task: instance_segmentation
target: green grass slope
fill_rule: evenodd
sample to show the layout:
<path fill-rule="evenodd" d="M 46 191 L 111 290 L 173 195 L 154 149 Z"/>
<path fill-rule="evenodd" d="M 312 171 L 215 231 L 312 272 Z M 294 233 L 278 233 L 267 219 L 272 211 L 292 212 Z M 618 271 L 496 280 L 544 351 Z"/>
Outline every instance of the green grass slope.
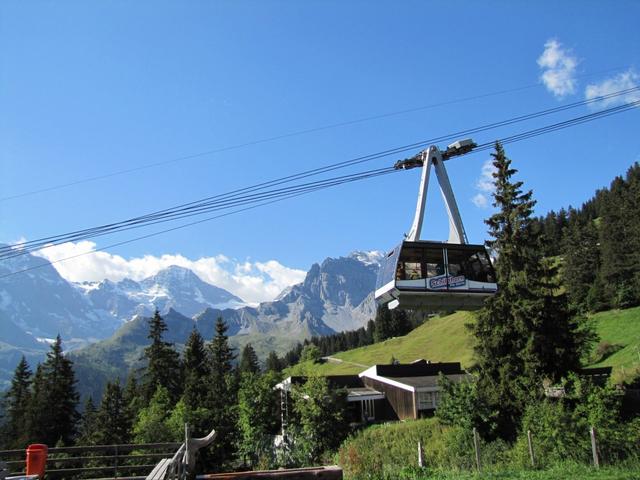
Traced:
<path fill-rule="evenodd" d="M 309 362 L 303 362 L 287 370 L 286 375 L 333 375 L 358 373 L 372 365 L 389 363 L 392 357 L 402 362 L 407 363 L 422 358 L 435 362 L 442 361 L 460 361 L 464 367 L 469 367 L 472 362 L 473 347 L 472 338 L 464 325 L 474 320 L 470 312 L 457 312 L 451 315 L 431 319 L 405 336 L 393 338 L 379 343 L 331 355 L 335 360 L 320 364 L 313 364 Z"/>
<path fill-rule="evenodd" d="M 436 362 L 441 361 L 459 361 L 465 367 L 470 367 L 473 362 L 473 339 L 464 325 L 473 321 L 473 314 L 469 312 L 457 312 L 448 316 L 433 318 L 407 335 L 391 339 L 372 345 L 334 354 L 329 362 L 318 364 L 304 362 L 287 369 L 285 375 L 326 375 L 355 374 L 375 364 L 389 363 L 392 357 L 402 362 L 409 362 L 422 358 Z M 613 310 L 596 314 L 591 318 L 601 343 L 608 342 L 620 349 L 612 354 L 603 358 L 597 356 L 598 343 L 595 344 L 589 362 L 592 367 L 609 366 L 613 367 L 613 377 L 615 381 L 628 380 L 640 374 L 640 307 L 623 310 Z"/>
<path fill-rule="evenodd" d="M 607 342 L 619 348 L 616 352 L 608 356 L 598 358 L 596 345 L 593 350 L 591 357 L 594 363 L 590 365 L 595 367 L 608 366 L 613 367 L 613 379 L 618 382 L 631 379 L 640 375 L 640 307 L 623 310 L 613 310 L 599 313 L 592 316 L 596 331 L 600 338 L 600 343 Z"/>

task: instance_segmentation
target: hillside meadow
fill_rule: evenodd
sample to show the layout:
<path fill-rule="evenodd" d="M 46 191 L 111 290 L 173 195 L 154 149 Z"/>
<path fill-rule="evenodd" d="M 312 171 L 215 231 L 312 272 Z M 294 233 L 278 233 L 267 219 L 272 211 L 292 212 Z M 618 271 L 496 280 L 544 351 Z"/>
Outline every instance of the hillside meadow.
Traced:
<path fill-rule="evenodd" d="M 393 358 L 403 363 L 407 363 L 422 358 L 436 362 L 446 362 L 459 361 L 465 369 L 473 366 L 473 339 L 465 325 L 474 321 L 473 312 L 457 312 L 450 315 L 433 318 L 404 336 L 394 338 L 375 344 L 334 354 L 331 359 L 322 363 L 303 362 L 287 369 L 284 375 L 330 375 L 355 374 L 375 364 L 387 364 Z M 612 310 L 595 314 L 589 317 L 599 338 L 585 362 L 586 366 L 594 367 L 613 366 L 613 380 L 617 382 L 631 379 L 639 375 L 640 369 L 640 307 L 623 310 Z"/>

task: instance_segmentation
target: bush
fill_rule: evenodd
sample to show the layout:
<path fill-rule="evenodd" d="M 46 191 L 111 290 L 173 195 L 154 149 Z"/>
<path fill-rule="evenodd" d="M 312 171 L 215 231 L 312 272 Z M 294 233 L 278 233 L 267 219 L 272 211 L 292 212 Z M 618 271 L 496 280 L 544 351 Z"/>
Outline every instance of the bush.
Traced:
<path fill-rule="evenodd" d="M 605 341 L 601 341 L 597 346 L 595 352 L 596 356 L 593 363 L 597 363 L 607 358 L 617 352 L 623 348 L 623 346 L 618 344 L 613 344 L 609 342 Z"/>
<path fill-rule="evenodd" d="M 447 471 L 475 470 L 475 458 L 472 431 L 456 427 L 445 426 L 436 418 L 427 419 L 373 426 L 354 435 L 344 442 L 338 453 L 338 461 L 348 478 L 412 478 L 418 466 L 417 459 L 417 449 L 418 441 L 422 441 L 426 469 L 432 470 Z M 505 463 L 509 446 L 501 441 L 486 443 L 481 441 L 480 448 L 482 465 L 487 467 Z"/>

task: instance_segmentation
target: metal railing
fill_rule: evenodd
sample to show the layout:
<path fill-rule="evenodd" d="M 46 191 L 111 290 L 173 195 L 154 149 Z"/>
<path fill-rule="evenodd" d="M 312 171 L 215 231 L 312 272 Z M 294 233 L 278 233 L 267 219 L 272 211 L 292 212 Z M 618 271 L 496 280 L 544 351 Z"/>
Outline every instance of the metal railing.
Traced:
<path fill-rule="evenodd" d="M 66 447 L 56 447 L 48 449 L 48 454 L 46 470 L 47 478 L 97 478 L 102 477 L 126 479 L 144 479 L 147 472 L 154 468 L 156 459 L 174 456 L 175 448 L 184 448 L 184 443 L 166 443 L 128 444 Z M 26 467 L 26 449 L 0 451 L 0 459 L 6 463 L 10 476 L 24 475 Z M 135 473 L 145 474 L 141 476 L 131 475 Z"/>

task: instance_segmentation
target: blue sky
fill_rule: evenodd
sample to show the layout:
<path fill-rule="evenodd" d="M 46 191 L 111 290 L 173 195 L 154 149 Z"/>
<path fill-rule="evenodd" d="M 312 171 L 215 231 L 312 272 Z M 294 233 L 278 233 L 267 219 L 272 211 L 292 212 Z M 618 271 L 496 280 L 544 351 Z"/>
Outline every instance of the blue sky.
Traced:
<path fill-rule="evenodd" d="M 640 85 L 639 3 L 635 1 L 526 2 L 522 1 L 457 2 L 264 1 L 108 1 L 5 1 L 0 4 L 0 204 L 0 242 L 42 237 L 119 220 L 274 178 L 503 119 L 584 99 L 587 91 L 607 92 L 619 85 Z M 286 284 L 299 280 L 312 263 L 358 250 L 387 250 L 400 240 L 411 224 L 420 171 L 413 170 L 305 196 L 116 248 L 108 254 L 83 257 L 57 266 L 73 281 L 142 276 L 178 258 L 185 265 L 200 263 L 200 275 L 254 301 L 267 299 Z M 538 213 L 581 203 L 640 158 L 639 111 L 633 111 L 506 147 L 526 187 L 534 190 Z M 458 158 L 447 165 L 470 241 L 481 242 L 487 237 L 483 220 L 492 212 L 472 202 L 482 191 L 478 186 L 487 152 Z M 6 198 L 128 169 L 304 130 L 502 91 L 506 93 L 306 133 L 35 194 Z M 423 239 L 446 239 L 446 221 L 434 182 Z M 584 107 L 567 113 L 477 135 L 475 141 L 484 142 L 592 111 Z M 97 248 L 159 229 L 153 228 L 94 240 Z M 46 255 L 55 260 L 89 247 L 87 243 L 51 249 Z M 361 165 L 351 172 L 394 164 L 397 155 Z M 556 69 L 545 85 L 540 76 L 552 66 Z M 546 48 L 548 61 L 538 64 Z"/>

